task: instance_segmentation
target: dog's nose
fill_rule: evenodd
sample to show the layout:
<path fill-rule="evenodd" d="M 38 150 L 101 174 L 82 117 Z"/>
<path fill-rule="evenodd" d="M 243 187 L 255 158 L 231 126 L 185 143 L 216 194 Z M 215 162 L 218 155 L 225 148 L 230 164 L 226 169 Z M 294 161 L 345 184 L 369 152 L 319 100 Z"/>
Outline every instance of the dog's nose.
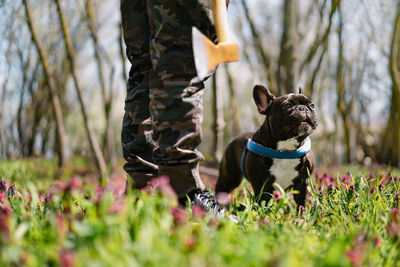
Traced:
<path fill-rule="evenodd" d="M 301 105 L 297 108 L 301 111 L 307 111 L 307 107 L 303 105 Z"/>

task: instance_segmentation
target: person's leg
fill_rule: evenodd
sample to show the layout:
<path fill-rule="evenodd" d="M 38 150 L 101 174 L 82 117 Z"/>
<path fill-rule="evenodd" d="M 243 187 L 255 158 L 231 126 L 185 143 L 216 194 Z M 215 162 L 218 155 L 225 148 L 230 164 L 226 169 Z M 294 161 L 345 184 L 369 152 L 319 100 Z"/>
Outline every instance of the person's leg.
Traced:
<path fill-rule="evenodd" d="M 152 133 L 152 123 L 149 108 L 150 101 L 149 96 L 149 77 L 152 67 L 150 56 L 150 28 L 148 23 L 147 8 L 146 0 L 121 0 L 122 27 L 127 48 L 126 52 L 128 58 L 132 65 L 129 73 L 129 77 L 127 85 L 127 95 L 125 101 L 125 113 L 123 119 L 123 123 L 121 139 L 123 150 L 123 155 L 127 162 L 124 166 L 125 171 L 134 179 L 134 186 L 137 188 L 143 188 L 153 176 L 157 175 L 158 167 L 153 163 L 152 154 L 155 146 L 153 142 Z"/>
<path fill-rule="evenodd" d="M 150 83 L 150 109 L 154 125 L 154 139 L 159 146 L 153 153 L 154 162 L 159 166 L 159 174 L 169 175 L 172 186 L 180 198 L 196 189 L 204 190 L 205 187 L 199 175 L 198 162 L 204 157 L 196 148 L 201 143 L 203 113 L 202 92 L 204 84 L 198 81 L 193 57 L 191 33 L 193 25 L 214 40 L 215 32 L 211 18 L 211 0 L 203 3 L 199 0 L 188 1 L 178 0 L 147 0 L 149 19 L 151 30 L 151 56 L 153 67 Z"/>

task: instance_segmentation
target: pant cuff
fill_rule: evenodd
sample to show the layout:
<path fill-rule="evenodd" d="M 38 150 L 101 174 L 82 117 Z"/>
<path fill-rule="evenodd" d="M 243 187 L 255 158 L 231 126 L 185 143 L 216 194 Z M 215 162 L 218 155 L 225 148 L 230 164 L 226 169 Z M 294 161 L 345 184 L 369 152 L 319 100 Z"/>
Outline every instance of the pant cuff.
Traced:
<path fill-rule="evenodd" d="M 128 178 L 127 181 L 127 188 L 129 187 L 135 189 L 141 189 L 148 185 L 152 178 L 156 177 L 156 174 L 152 173 L 131 172 L 130 172 L 128 172 L 129 176 L 132 178 L 133 182 L 132 184 L 130 181 L 131 179 Z"/>
<path fill-rule="evenodd" d="M 178 197 L 184 197 L 188 193 L 196 189 L 204 190 L 206 188 L 204 184 L 201 179 L 199 171 L 199 163 L 198 162 L 191 164 L 187 164 L 167 166 L 159 166 L 159 175 L 167 175 L 170 179 L 170 183 L 172 187 L 175 191 Z"/>

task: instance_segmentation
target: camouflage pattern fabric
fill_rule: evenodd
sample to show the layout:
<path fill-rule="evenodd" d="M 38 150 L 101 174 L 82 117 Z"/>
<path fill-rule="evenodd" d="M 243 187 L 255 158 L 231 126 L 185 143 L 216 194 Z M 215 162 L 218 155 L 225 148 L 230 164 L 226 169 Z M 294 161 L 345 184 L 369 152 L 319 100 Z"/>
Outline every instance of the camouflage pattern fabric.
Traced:
<path fill-rule="evenodd" d="M 127 162 L 123 168 L 136 180 L 140 179 L 145 173 L 147 178 L 152 175 L 163 174 L 170 176 L 172 185 L 180 197 L 194 189 L 203 187 L 198 171 L 198 161 L 204 157 L 196 148 L 201 143 L 203 113 L 202 92 L 204 88 L 203 82 L 197 79 L 192 50 L 191 29 L 194 25 L 211 39 L 215 39 L 215 29 L 212 22 L 211 0 L 121 0 L 122 24 L 127 51 L 127 56 L 132 65 L 129 74 L 125 104 L 125 113 L 123 121 L 122 137 L 123 155 Z"/>

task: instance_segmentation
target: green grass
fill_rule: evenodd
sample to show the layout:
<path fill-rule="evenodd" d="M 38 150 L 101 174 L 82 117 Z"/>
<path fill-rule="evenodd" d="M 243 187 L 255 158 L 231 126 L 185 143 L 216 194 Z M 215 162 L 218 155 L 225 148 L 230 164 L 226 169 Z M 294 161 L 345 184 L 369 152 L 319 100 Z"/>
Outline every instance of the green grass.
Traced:
<path fill-rule="evenodd" d="M 309 194 L 305 210 L 298 213 L 291 193 L 283 193 L 280 198 L 261 205 L 256 204 L 246 182 L 233 193 L 230 209 L 237 213 L 240 221 L 236 224 L 226 220 L 218 221 L 207 215 L 188 209 L 184 210 L 179 208 L 167 185 L 143 191 L 130 191 L 126 198 L 116 199 L 112 192 L 95 184 L 82 183 L 78 178 L 72 179 L 73 171 L 60 174 L 62 182 L 55 180 L 54 162 L 43 160 L 20 160 L 0 163 L 0 176 L 10 185 L 15 184 L 16 191 L 14 195 L 6 192 L 0 193 L 0 266 L 43 266 L 47 265 L 78 266 L 400 266 L 400 216 L 397 208 L 399 200 L 399 173 L 395 170 L 376 170 L 374 175 L 356 166 L 342 168 L 325 176 L 313 175 L 309 181 Z M 85 166 L 77 159 L 75 170 Z"/>

